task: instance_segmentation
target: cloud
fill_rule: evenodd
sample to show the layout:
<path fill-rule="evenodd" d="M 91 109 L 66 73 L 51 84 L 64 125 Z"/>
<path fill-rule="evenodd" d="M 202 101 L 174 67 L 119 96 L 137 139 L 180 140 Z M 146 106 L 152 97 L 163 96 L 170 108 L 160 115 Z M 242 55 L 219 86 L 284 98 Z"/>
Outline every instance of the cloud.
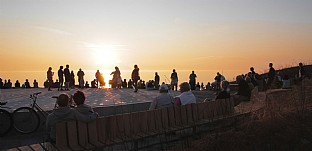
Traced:
<path fill-rule="evenodd" d="M 53 33 L 61 35 L 65 35 L 69 36 L 70 35 L 74 35 L 72 33 L 65 31 L 53 28 L 47 27 L 38 26 L 34 28 L 44 31 Z"/>

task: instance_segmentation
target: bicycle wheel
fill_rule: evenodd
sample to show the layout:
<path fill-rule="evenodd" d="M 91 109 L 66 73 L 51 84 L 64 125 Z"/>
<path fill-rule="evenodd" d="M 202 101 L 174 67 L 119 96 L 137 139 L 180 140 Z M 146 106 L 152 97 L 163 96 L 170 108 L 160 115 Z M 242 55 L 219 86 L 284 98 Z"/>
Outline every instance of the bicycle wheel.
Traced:
<path fill-rule="evenodd" d="M 33 109 L 29 107 L 22 107 L 20 108 L 19 108 L 14 111 L 12 116 L 14 128 L 18 131 L 25 134 L 31 133 L 35 131 L 39 128 L 40 122 L 40 118 L 36 111 Z"/>
<path fill-rule="evenodd" d="M 6 134 L 11 130 L 13 122 L 12 119 L 11 115 L 8 111 L 1 109 L 0 110 L 0 136 L 4 136 Z"/>

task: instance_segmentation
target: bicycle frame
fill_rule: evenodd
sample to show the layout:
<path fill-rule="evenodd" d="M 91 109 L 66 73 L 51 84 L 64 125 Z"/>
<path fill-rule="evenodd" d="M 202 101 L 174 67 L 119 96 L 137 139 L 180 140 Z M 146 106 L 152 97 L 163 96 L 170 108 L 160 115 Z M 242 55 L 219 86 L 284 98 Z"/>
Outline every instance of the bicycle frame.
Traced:
<path fill-rule="evenodd" d="M 30 98 L 31 98 L 33 102 L 32 101 L 31 107 L 32 109 L 36 109 L 41 115 L 43 115 L 44 118 L 48 118 L 47 117 L 49 113 L 43 110 L 37 103 L 38 94 L 42 93 L 40 92 L 36 93 L 35 93 L 31 95 L 30 94 Z"/>

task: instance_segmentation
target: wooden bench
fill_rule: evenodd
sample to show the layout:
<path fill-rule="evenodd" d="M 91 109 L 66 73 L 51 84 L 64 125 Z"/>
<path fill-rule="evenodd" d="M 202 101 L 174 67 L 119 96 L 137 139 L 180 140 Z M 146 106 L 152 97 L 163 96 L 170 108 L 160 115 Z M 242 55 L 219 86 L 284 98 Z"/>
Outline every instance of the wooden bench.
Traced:
<path fill-rule="evenodd" d="M 58 123 L 56 126 L 56 148 L 59 150 L 88 150 L 105 147 L 110 145 L 142 139 L 147 137 L 159 135 L 188 128 L 192 128 L 215 120 L 224 118 L 233 115 L 234 111 L 234 104 L 232 99 L 223 99 L 214 101 L 193 104 L 189 104 L 182 106 L 177 106 L 154 110 L 129 113 L 103 117 L 100 117 L 94 121 L 87 123 L 76 121 L 69 121 Z"/>

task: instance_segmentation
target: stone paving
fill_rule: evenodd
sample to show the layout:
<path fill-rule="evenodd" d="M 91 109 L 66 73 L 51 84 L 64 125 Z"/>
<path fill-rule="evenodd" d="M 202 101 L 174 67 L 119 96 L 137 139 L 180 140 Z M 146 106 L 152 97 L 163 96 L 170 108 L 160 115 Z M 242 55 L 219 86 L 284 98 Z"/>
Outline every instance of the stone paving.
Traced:
<path fill-rule="evenodd" d="M 131 89 L 98 89 L 88 88 L 86 89 L 80 89 L 85 93 L 86 97 L 86 104 L 88 104 L 95 108 L 98 107 L 102 107 L 118 105 L 140 103 L 147 102 L 151 102 L 160 92 L 156 90 L 149 90 L 141 89 L 136 93 Z M 23 106 L 29 106 L 31 103 L 31 99 L 29 98 L 30 94 L 37 92 L 42 92 L 38 97 L 37 102 L 40 107 L 45 110 L 52 110 L 54 107 L 56 99 L 51 96 L 57 96 L 62 93 L 66 93 L 72 96 L 78 89 L 72 89 L 69 91 L 57 91 L 57 89 L 52 89 L 52 91 L 47 91 L 47 89 L 41 88 L 33 88 L 31 89 L 0 89 L 0 100 L 9 102 L 4 106 L 11 109 L 8 109 L 12 111 Z M 175 91 L 170 93 L 176 96 L 180 93 Z"/>

